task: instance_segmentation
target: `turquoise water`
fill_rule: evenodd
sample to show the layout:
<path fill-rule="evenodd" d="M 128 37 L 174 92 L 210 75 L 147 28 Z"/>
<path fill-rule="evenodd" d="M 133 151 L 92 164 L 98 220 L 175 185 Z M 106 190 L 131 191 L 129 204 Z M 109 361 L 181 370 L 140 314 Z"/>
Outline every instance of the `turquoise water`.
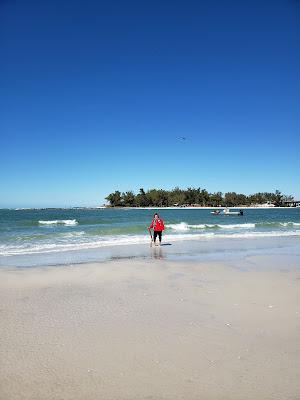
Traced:
<path fill-rule="evenodd" d="M 147 228 L 151 221 L 154 210 L 132 209 L 48 209 L 44 210 L 0 210 L 0 265 L 14 264 L 14 260 L 19 260 L 21 256 L 29 257 L 34 255 L 61 254 L 65 252 L 79 251 L 83 252 L 90 249 L 108 248 L 113 245 L 145 244 L 149 243 Z M 195 241 L 200 243 L 222 239 L 245 239 L 285 237 L 285 238 L 296 237 L 300 238 L 300 209 L 293 208 L 289 209 L 246 209 L 243 216 L 216 216 L 211 214 L 211 210 L 205 209 L 166 209 L 158 210 L 166 225 L 164 241 L 171 244 L 180 241 Z M 84 257 L 80 257 L 81 261 L 84 261 Z"/>

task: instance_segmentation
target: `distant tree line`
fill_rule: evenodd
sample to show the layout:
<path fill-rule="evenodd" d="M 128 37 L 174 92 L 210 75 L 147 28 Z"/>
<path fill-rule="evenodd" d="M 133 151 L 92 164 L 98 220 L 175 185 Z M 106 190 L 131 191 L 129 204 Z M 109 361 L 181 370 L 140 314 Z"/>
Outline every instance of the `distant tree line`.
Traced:
<path fill-rule="evenodd" d="M 157 207 L 180 206 L 213 206 L 211 207 L 224 206 L 230 207 L 239 206 L 249 206 L 253 204 L 258 204 L 271 203 L 276 206 L 280 206 L 284 205 L 284 201 L 293 200 L 293 197 L 284 195 L 277 189 L 274 193 L 262 192 L 249 195 L 233 192 L 228 192 L 224 194 L 220 192 L 210 193 L 205 189 L 195 188 L 190 187 L 185 190 L 175 186 L 173 190 L 152 189 L 145 191 L 142 187 L 137 195 L 132 191 L 123 192 L 117 191 L 108 195 L 106 199 L 112 207 Z"/>

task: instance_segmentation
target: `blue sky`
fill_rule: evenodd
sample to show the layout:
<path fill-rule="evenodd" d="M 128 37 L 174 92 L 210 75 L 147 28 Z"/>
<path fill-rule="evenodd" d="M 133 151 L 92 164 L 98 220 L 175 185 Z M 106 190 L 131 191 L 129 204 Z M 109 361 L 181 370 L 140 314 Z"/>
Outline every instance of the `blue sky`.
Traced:
<path fill-rule="evenodd" d="M 299 155 L 300 135 L 300 2 L 295 0 L 269 1 L 199 1 L 155 0 L 151 1 L 42 1 L 2 1 L 0 7 L 0 48 L 1 52 L 0 79 L 0 122 L 1 136 L 0 159 L 0 207 L 92 205 L 101 204 L 107 194 L 117 189 L 121 190 L 199 186 L 210 191 L 234 191 L 247 193 L 278 190 L 300 197 L 300 159 Z M 186 141 L 178 140 L 180 136 L 188 137 Z"/>

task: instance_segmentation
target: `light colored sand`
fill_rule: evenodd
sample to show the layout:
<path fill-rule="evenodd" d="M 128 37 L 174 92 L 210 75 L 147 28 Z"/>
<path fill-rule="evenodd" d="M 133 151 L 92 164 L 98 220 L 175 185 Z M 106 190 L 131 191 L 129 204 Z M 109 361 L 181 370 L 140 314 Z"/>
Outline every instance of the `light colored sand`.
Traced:
<path fill-rule="evenodd" d="M 37 400 L 96 400 L 162 399 L 213 400 L 237 400 L 300 399 L 300 269 L 287 270 L 257 269 L 239 270 L 237 266 L 196 262 L 172 262 L 164 260 L 131 260 L 69 267 L 0 271 L 0 400 L 24 399 Z M 270 259 L 254 257 L 247 260 L 247 267 L 271 263 Z"/>

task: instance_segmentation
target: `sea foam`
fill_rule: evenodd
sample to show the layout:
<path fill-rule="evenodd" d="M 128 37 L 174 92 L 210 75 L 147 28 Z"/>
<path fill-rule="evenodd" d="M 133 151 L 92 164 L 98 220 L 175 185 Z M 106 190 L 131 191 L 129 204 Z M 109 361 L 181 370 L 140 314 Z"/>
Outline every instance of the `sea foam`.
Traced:
<path fill-rule="evenodd" d="M 40 219 L 39 224 L 44 225 L 66 225 L 73 226 L 78 224 L 79 223 L 75 220 L 77 219 L 72 219 L 74 220 L 41 220 Z"/>
<path fill-rule="evenodd" d="M 69 243 L 47 243 L 31 245 L 4 245 L 0 246 L 0 255 L 5 256 L 21 255 L 30 254 L 47 253 L 78 250 L 94 249 L 111 246 L 146 244 L 149 243 L 149 237 L 142 235 L 116 235 L 118 236 L 113 236 L 98 238 L 97 240 L 83 241 L 85 242 L 80 241 Z M 164 235 L 164 242 L 173 242 L 191 240 L 195 241 L 196 240 L 227 239 L 248 239 L 276 237 L 300 237 L 300 230 L 295 230 L 291 231 L 287 231 L 249 232 L 229 233 L 207 232 L 199 234 L 168 234 Z"/>
<path fill-rule="evenodd" d="M 166 225 L 166 228 L 177 231 L 187 231 L 195 229 L 241 229 L 248 229 L 255 228 L 255 224 L 254 223 L 234 224 L 188 224 L 185 222 L 180 222 L 182 223 L 174 224 L 170 224 Z"/>

